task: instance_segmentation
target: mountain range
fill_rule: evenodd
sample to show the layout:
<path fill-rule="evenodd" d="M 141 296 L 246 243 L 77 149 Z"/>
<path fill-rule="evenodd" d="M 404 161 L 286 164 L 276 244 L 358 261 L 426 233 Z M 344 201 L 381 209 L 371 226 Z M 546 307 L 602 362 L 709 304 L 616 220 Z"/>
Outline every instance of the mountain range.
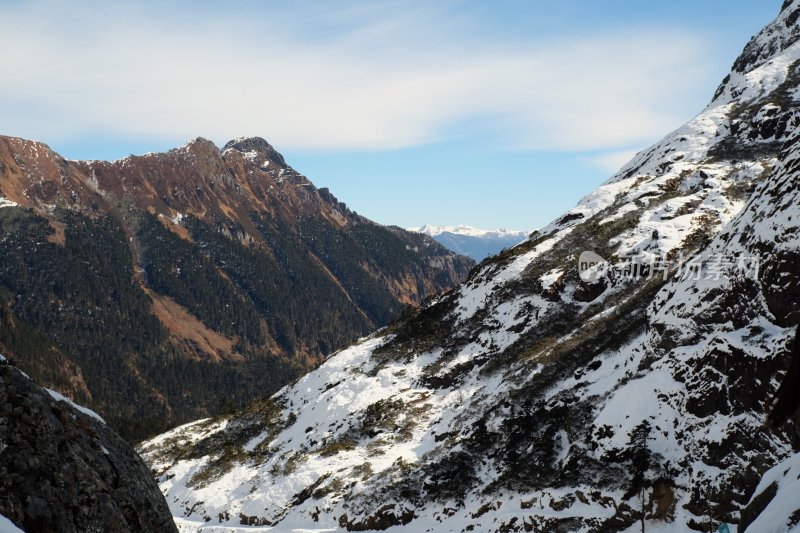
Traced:
<path fill-rule="evenodd" d="M 194 419 L 229 411 L 275 391 L 318 364 L 325 355 L 393 321 L 405 308 L 458 283 L 475 263 L 449 251 L 426 236 L 371 222 L 288 166 L 281 154 L 261 138 L 236 139 L 219 148 L 201 137 L 166 153 L 132 156 L 116 161 L 68 161 L 40 142 L 0 136 L 0 346 L 0 350 L 38 382 L 96 410 L 126 438 L 137 439 Z"/>
<path fill-rule="evenodd" d="M 524 240 L 530 232 L 501 229 L 488 230 L 476 228 L 464 225 L 452 226 L 443 226 L 426 225 L 415 228 L 408 228 L 408 231 L 420 233 L 430 236 L 448 249 L 458 254 L 470 257 L 477 262 L 518 244 Z"/>
<path fill-rule="evenodd" d="M 800 531 L 800 505 L 796 493 L 800 436 L 797 415 L 784 428 L 764 430 L 765 416 L 790 362 L 800 302 L 800 113 L 800 0 L 786 0 L 778 17 L 749 42 L 703 112 L 641 153 L 575 207 L 516 246 L 483 261 L 459 287 L 406 313 L 399 321 L 338 352 L 295 383 L 233 415 L 199 420 L 166 433 L 141 445 L 182 531 L 218 531 L 241 524 L 265 530 L 512 532 L 714 531 L 727 525 L 758 533 Z"/>

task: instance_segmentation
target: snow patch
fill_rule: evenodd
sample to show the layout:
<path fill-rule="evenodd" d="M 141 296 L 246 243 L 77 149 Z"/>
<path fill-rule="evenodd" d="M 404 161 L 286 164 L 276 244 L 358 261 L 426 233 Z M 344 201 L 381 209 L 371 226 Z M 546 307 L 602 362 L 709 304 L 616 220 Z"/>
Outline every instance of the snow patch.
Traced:
<path fill-rule="evenodd" d="M 800 454 L 796 454 L 783 461 L 765 473 L 754 493 L 755 497 L 763 493 L 774 483 L 777 487 L 777 493 L 764 510 L 747 529 L 748 532 L 761 533 L 800 533 L 800 523 L 795 519 L 800 516 L 800 501 L 798 497 L 800 493 Z M 793 516 L 796 523 L 790 525 Z"/>
<path fill-rule="evenodd" d="M 0 197 L 0 208 L 9 207 L 14 207 L 19 205 L 15 202 L 3 197 Z"/>
<path fill-rule="evenodd" d="M 45 389 L 51 397 L 57 401 L 64 402 L 68 404 L 75 409 L 91 417 L 104 424 L 106 424 L 102 417 L 95 412 L 85 407 L 79 405 L 75 403 L 71 400 L 60 393 L 56 391 L 49 389 Z"/>
<path fill-rule="evenodd" d="M 18 528 L 11 520 L 4 516 L 0 514 L 0 533 L 26 533 L 22 529 Z"/>

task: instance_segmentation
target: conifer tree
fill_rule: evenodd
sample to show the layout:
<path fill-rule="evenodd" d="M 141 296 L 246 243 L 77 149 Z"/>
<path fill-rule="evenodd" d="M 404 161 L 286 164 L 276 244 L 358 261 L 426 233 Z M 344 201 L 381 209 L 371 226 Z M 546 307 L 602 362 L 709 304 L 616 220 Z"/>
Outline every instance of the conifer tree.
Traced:
<path fill-rule="evenodd" d="M 650 469 L 652 456 L 648 443 L 650 439 L 651 427 L 648 421 L 644 420 L 631 432 L 630 439 L 630 444 L 632 455 L 631 459 L 633 476 L 631 483 L 631 492 L 638 492 L 640 497 L 641 507 L 640 522 L 641 520 L 641 531 L 645 532 L 645 522 L 647 510 L 646 494 L 646 490 L 648 482 L 647 478 L 647 474 Z"/>

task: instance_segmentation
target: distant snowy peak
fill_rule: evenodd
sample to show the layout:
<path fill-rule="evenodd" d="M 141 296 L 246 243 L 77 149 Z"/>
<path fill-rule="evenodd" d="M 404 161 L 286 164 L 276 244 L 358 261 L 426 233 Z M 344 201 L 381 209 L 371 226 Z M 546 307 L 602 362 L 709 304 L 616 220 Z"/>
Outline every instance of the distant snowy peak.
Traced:
<path fill-rule="evenodd" d="M 444 233 L 473 237 L 482 238 L 510 237 L 524 239 L 530 232 L 526 231 L 510 230 L 504 228 L 494 229 L 481 229 L 463 224 L 455 226 L 440 226 L 428 224 L 419 227 L 408 228 L 409 231 L 426 234 L 432 237 L 436 237 Z"/>
<path fill-rule="evenodd" d="M 464 224 L 456 226 L 444 226 L 426 225 L 416 228 L 410 228 L 409 231 L 426 234 L 450 250 L 459 254 L 467 256 L 479 262 L 488 257 L 495 255 L 504 249 L 514 246 L 525 240 L 530 232 L 501 229 L 494 229 L 488 230 L 475 228 Z"/>

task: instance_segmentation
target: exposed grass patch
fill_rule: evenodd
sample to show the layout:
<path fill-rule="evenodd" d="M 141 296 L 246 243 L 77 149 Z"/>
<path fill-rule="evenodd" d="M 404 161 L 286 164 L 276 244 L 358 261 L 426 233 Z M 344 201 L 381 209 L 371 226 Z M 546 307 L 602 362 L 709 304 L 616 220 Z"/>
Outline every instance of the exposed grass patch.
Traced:
<path fill-rule="evenodd" d="M 330 442 L 318 450 L 319 455 L 323 457 L 329 457 L 338 454 L 342 452 L 354 450 L 357 446 L 357 442 L 349 435 L 345 435 L 340 438 Z"/>
<path fill-rule="evenodd" d="M 208 463 L 195 474 L 188 483 L 194 486 L 203 486 L 223 476 L 236 465 L 248 461 L 260 463 L 266 460 L 273 453 L 268 444 L 274 436 L 288 424 L 282 417 L 282 410 L 272 398 L 263 398 L 246 407 L 240 416 L 229 421 L 227 426 L 222 430 L 196 442 L 190 446 L 183 446 L 173 460 L 195 459 L 208 456 Z M 257 436 L 262 436 L 261 440 L 252 451 L 244 451 L 244 445 Z"/>

